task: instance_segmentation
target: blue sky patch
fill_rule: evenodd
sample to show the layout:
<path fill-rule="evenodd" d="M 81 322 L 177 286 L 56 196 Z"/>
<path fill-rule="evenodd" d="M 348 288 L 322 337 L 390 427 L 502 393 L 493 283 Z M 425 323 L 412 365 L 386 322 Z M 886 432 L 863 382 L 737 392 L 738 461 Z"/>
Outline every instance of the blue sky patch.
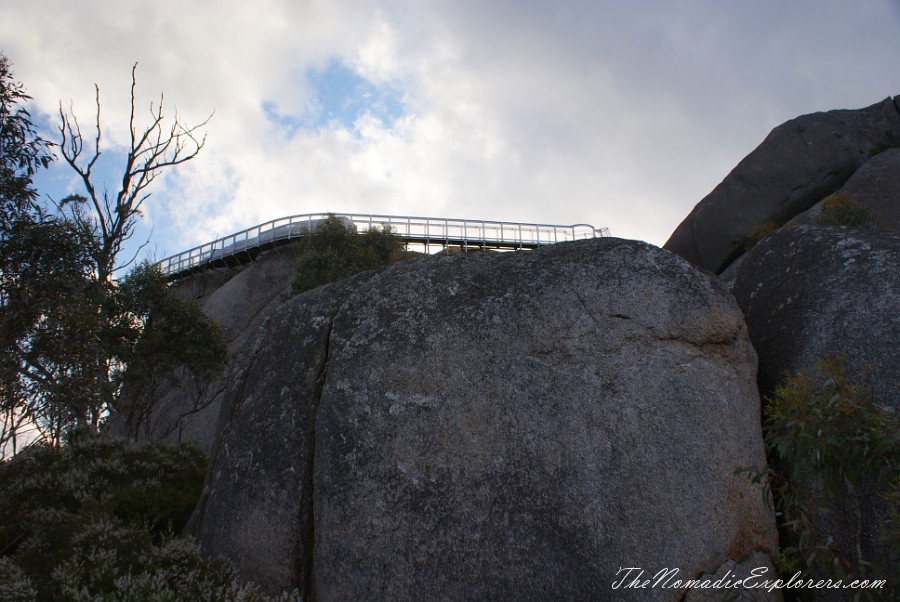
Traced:
<path fill-rule="evenodd" d="M 387 84 L 376 85 L 339 60 L 332 60 L 323 69 L 307 69 L 305 76 L 313 91 L 309 109 L 299 116 L 279 112 L 278 104 L 272 101 L 263 102 L 261 107 L 267 119 L 281 128 L 290 139 L 299 128 L 318 129 L 336 125 L 354 131 L 356 121 L 362 116 L 367 114 L 380 120 L 384 126 L 390 126 L 405 113 L 402 92 Z"/>
<path fill-rule="evenodd" d="M 308 69 L 305 75 L 313 90 L 311 106 L 299 116 L 280 113 L 275 103 L 269 101 L 262 104 L 266 119 L 282 127 L 289 137 L 299 128 L 324 128 L 336 124 L 349 130 L 354 130 L 357 119 L 367 114 L 380 120 L 388 128 L 404 114 L 403 95 L 399 90 L 387 84 L 376 85 L 339 60 L 333 60 L 322 69 Z"/>
<path fill-rule="evenodd" d="M 325 127 L 334 122 L 352 130 L 357 119 L 367 113 L 381 120 L 387 127 L 404 114 L 404 109 L 401 92 L 387 84 L 375 85 L 338 60 L 333 60 L 323 69 L 309 69 L 305 75 L 314 89 L 316 110 L 314 121 L 315 127 Z"/>

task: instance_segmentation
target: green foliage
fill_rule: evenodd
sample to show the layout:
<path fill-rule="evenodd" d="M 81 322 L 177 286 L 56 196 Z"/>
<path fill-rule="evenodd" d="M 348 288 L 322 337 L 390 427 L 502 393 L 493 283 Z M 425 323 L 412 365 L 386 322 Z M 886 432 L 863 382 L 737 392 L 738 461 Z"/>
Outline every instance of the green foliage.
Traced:
<path fill-rule="evenodd" d="M 119 396 L 114 408 L 125 420 L 127 432 L 134 437 L 151 426 L 156 401 L 163 384 L 177 382 L 185 384 L 188 379 L 198 383 L 215 377 L 227 360 L 227 346 L 221 329 L 202 309 L 196 301 L 183 298 L 172 291 L 165 276 L 153 264 L 143 263 L 117 286 L 111 300 L 117 315 L 120 335 L 112 340 L 125 345 L 111 354 L 121 358 L 127 369 L 117 374 L 117 384 L 124 387 L 125 394 Z"/>
<path fill-rule="evenodd" d="M 300 600 L 297 594 L 272 598 L 262 595 L 256 585 L 242 583 L 234 567 L 223 559 L 208 559 L 202 556 L 195 541 L 189 538 L 170 538 L 158 545 L 134 547 L 135 530 L 124 528 L 113 523 L 101 521 L 90 525 L 75 537 L 73 557 L 58 566 L 53 576 L 55 588 L 64 599 L 79 602 L 167 601 L 172 602 L 206 600 L 218 602 L 264 602 L 270 600 Z"/>
<path fill-rule="evenodd" d="M 873 216 L 868 208 L 858 203 L 846 192 L 837 192 L 823 200 L 821 213 L 815 219 L 816 224 L 828 226 L 847 226 L 871 230 L 881 229 L 881 225 L 875 216 Z"/>
<path fill-rule="evenodd" d="M 76 435 L 68 445 L 57 447 L 39 445 L 31 447 L 0 466 L 0 549 L 7 555 L 25 535 L 43 532 L 53 537 L 60 522 L 76 525 L 104 515 L 111 515 L 123 523 L 146 527 L 157 540 L 165 533 L 182 530 L 199 496 L 205 472 L 206 454 L 198 445 L 185 443 L 175 446 L 159 444 L 128 445 L 123 442 L 80 437 Z M 52 523 L 52 529 L 45 529 L 45 519 Z"/>
<path fill-rule="evenodd" d="M 29 113 L 22 105 L 30 100 L 22 85 L 15 82 L 8 58 L 0 53 L 0 236 L 16 216 L 33 208 L 37 194 L 32 187 L 32 177 L 38 168 L 47 166 L 54 159 L 48 151 L 48 144 L 37 135 Z"/>
<path fill-rule="evenodd" d="M 292 293 L 297 294 L 369 270 L 385 266 L 396 260 L 403 247 L 403 240 L 386 226 L 379 229 L 373 228 L 360 235 L 354 229 L 347 227 L 336 215 L 331 215 L 317 224 L 315 229 L 300 238 L 297 244 L 298 253 L 297 272 L 292 284 Z"/>
<path fill-rule="evenodd" d="M 178 296 L 155 266 L 143 263 L 121 281 L 105 283 L 96 280 L 89 255 L 92 238 L 70 222 L 57 219 L 35 223 L 18 223 L 7 240 L 0 241 L 0 297 L 4 310 L 0 317 L 0 401 L 8 415 L 16 411 L 38 429 L 46 440 L 57 445 L 66 431 L 81 427 L 98 434 L 107 411 L 115 411 L 124 418 L 129 436 L 136 437 L 151 421 L 161 382 L 190 379 L 198 382 L 216 375 L 226 361 L 227 351 L 222 331 L 195 302 Z"/>
<path fill-rule="evenodd" d="M 75 437 L 69 444 L 60 448 L 33 446 L 0 466 L 0 600 L 142 601 L 147 600 L 188 601 L 266 601 L 255 586 L 241 583 L 233 566 L 221 559 L 205 559 L 193 538 L 179 536 L 200 494 L 206 465 L 205 452 L 196 445 L 167 446 L 159 444 L 135 445 Z"/>
<path fill-rule="evenodd" d="M 866 497 L 888 491 L 885 501 L 896 517 L 900 474 L 900 424 L 894 408 L 877 404 L 866 387 L 848 380 L 845 367 L 846 356 L 830 355 L 818 362 L 815 375 L 799 372 L 776 389 L 765 410 L 765 438 L 773 467 L 766 472 L 781 516 L 781 524 L 793 544 L 781 550 L 780 567 L 784 573 L 810 568 L 831 577 L 845 578 L 850 574 L 861 578 L 870 575 L 873 559 L 863 557 L 860 535 L 863 520 L 861 505 Z M 829 525 L 846 524 L 855 536 L 855 542 L 841 542 Z M 895 530 L 889 537 L 895 558 L 900 549 L 900 532 Z M 892 525 L 884 524 L 882 528 L 887 532 Z"/>
<path fill-rule="evenodd" d="M 91 233 L 73 220 L 44 212 L 37 202 L 37 193 L 32 188 L 32 177 L 38 168 L 47 166 L 52 158 L 47 151 L 49 145 L 36 135 L 27 110 L 19 105 L 30 99 L 13 80 L 6 57 L 0 54 L 0 311 L 0 458 L 8 451 L 16 452 L 18 431 L 38 420 L 47 439 L 57 440 L 74 416 L 85 423 L 97 424 L 99 417 L 90 413 L 92 399 L 106 394 L 96 387 L 99 366 L 95 332 L 100 328 L 96 318 L 96 303 L 103 295 L 102 287 L 91 281 L 96 247 Z M 59 337 L 64 331 L 71 336 Z"/>
<path fill-rule="evenodd" d="M 101 342 L 105 335 L 98 307 L 105 294 L 104 288 L 91 277 L 91 236 L 69 221 L 51 218 L 39 219 L 23 218 L 13 223 L 0 243 L 0 346 L 0 403 L 7 414 L 15 411 L 40 425 L 50 440 L 58 441 L 63 430 L 74 421 L 96 425 L 101 417 L 94 409 L 98 398 L 108 399 L 111 390 L 101 388 L 105 367 L 101 361 Z"/>

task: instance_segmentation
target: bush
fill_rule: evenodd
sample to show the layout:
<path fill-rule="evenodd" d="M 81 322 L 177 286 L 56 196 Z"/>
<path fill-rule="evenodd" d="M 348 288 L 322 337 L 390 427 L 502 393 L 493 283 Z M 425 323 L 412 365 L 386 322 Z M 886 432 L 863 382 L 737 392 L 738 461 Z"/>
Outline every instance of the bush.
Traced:
<path fill-rule="evenodd" d="M 821 212 L 815 219 L 815 224 L 829 226 L 848 226 L 871 230 L 881 229 L 881 225 L 877 218 L 871 214 L 869 208 L 857 203 L 847 192 L 837 192 L 823 200 Z"/>
<path fill-rule="evenodd" d="M 835 578 L 878 576 L 871 573 L 874 559 L 864 557 L 860 535 L 864 516 L 861 510 L 867 499 L 882 497 L 889 514 L 897 515 L 898 487 L 900 480 L 900 425 L 894 408 L 877 404 L 866 387 L 848 380 L 845 367 L 846 355 L 829 355 L 817 363 L 815 375 L 800 372 L 786 380 L 767 401 L 764 431 L 772 468 L 767 471 L 781 519 L 781 527 L 792 544 L 781 550 L 780 568 L 786 575 L 805 568 Z M 890 533 L 891 523 L 886 519 L 880 526 L 892 550 L 877 568 L 896 572 L 889 557 L 900 552 L 900 532 Z M 848 541 L 833 529 L 843 522 L 854 541 Z"/>
<path fill-rule="evenodd" d="M 169 537 L 158 545 L 148 546 L 135 545 L 135 537 L 140 537 L 140 533 L 110 521 L 100 521 L 88 525 L 73 538 L 73 555 L 54 570 L 53 581 L 65 599 L 80 602 L 108 602 L 156 600 L 172 601 L 261 602 L 267 599 L 255 585 L 242 583 L 232 565 L 223 559 L 206 559 L 193 539 Z"/>
<path fill-rule="evenodd" d="M 143 526 L 158 540 L 166 533 L 182 531 L 199 496 L 205 474 L 206 454 L 197 444 L 186 443 L 175 446 L 156 444 L 129 445 L 121 441 L 84 439 L 62 447 L 34 446 L 0 466 L 0 544 L 5 551 L 18 532 L 38 528 L 29 521 L 32 513 L 60 512 L 67 515 L 89 517 L 111 514 L 125 523 Z"/>
<path fill-rule="evenodd" d="M 404 245 L 402 238 L 385 225 L 380 229 L 373 228 L 360 235 L 354 229 L 346 227 L 336 215 L 331 215 L 326 219 L 321 221 L 314 230 L 301 237 L 297 244 L 298 253 L 297 272 L 292 283 L 292 293 L 297 294 L 363 272 L 388 265 L 399 258 Z"/>
<path fill-rule="evenodd" d="M 256 586 L 243 584 L 229 562 L 204 558 L 192 538 L 179 537 L 199 497 L 205 473 L 206 453 L 193 443 L 170 446 L 159 444 L 128 445 L 123 442 L 74 437 L 69 444 L 60 448 L 33 446 L 0 465 L 0 600 L 81 600 L 102 601 L 157 600 L 266 601 Z"/>
<path fill-rule="evenodd" d="M 70 600 L 74 602 L 180 601 L 240 602 L 299 601 L 297 592 L 273 598 L 263 595 L 255 584 L 242 582 L 233 566 L 223 559 L 209 559 L 203 556 L 195 540 L 169 536 L 157 545 L 147 545 L 146 532 L 107 518 L 86 524 L 72 535 L 69 555 L 54 568 L 48 581 L 31 580 L 21 572 L 16 575 L 19 591 L 9 588 L 12 594 L 26 595 L 29 590 L 36 593 L 32 600 Z M 32 583 L 42 583 L 42 588 L 35 590 Z"/>

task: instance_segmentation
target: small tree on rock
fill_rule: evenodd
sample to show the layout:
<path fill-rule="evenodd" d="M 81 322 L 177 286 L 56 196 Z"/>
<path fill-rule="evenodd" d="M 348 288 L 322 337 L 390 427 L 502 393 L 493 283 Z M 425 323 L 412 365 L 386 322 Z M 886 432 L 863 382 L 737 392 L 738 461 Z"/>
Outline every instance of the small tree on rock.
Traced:
<path fill-rule="evenodd" d="M 403 240 L 386 225 L 379 229 L 373 228 L 360 235 L 355 228 L 346 226 L 337 216 L 330 214 L 327 218 L 318 223 L 315 228 L 300 238 L 297 244 L 298 254 L 297 271 L 292 283 L 292 292 L 296 294 L 369 270 L 388 265 L 397 259 L 403 247 Z"/>

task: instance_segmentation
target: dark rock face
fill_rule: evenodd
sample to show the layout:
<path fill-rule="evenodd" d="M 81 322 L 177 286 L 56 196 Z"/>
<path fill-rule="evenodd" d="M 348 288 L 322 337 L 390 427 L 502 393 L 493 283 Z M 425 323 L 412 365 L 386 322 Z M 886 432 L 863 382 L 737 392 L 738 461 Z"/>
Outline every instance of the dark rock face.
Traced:
<path fill-rule="evenodd" d="M 882 228 L 890 232 L 900 232 L 900 147 L 880 153 L 872 158 L 856 171 L 838 192 L 847 194 L 852 201 L 869 209 L 872 215 L 878 219 Z M 821 210 L 821 201 L 804 213 L 791 220 L 796 223 L 812 224 Z"/>
<path fill-rule="evenodd" d="M 859 110 L 839 110 L 801 116 L 776 127 L 760 145 L 737 165 L 721 184 L 702 200 L 678 227 L 664 246 L 695 264 L 719 273 L 740 254 L 748 234 L 754 226 L 770 221 L 780 225 L 806 210 L 842 186 L 859 167 L 880 147 L 900 137 L 900 96 Z"/>
<path fill-rule="evenodd" d="M 900 148 L 888 150 L 875 156 L 859 169 L 845 185 L 842 190 L 848 193 L 853 200 L 870 209 L 886 231 L 900 233 Z"/>
<path fill-rule="evenodd" d="M 744 256 L 736 271 L 733 292 L 745 315 L 751 339 L 759 354 L 759 383 L 761 392 L 767 396 L 789 374 L 802 370 L 813 373 L 817 359 L 831 352 L 848 354 L 847 369 L 851 381 L 862 382 L 871 388 L 876 401 L 900 409 L 900 312 L 900 234 L 846 228 L 799 225 L 782 229 L 766 238 Z M 874 494 L 862 500 L 863 525 L 861 534 L 863 557 L 873 559 L 885 551 L 877 525 L 885 516 L 885 508 Z M 854 528 L 841 522 L 840 513 L 819 517 L 840 548 L 851 551 L 855 545 Z M 896 580 L 900 575 L 896 570 L 892 576 Z"/>
<path fill-rule="evenodd" d="M 277 308 L 284 302 L 284 296 L 289 292 L 291 277 L 296 270 L 294 254 L 276 251 L 265 256 L 241 270 L 201 299 L 203 308 L 223 329 L 230 356 L 235 354 L 246 342 L 251 333 Z M 207 447 L 212 443 L 225 389 L 225 373 L 221 378 L 207 386 L 202 395 L 202 410 L 188 415 L 180 419 L 179 440 L 193 440 Z M 182 414 L 190 408 L 191 398 L 188 391 L 181 388 L 174 388 L 164 401 L 163 406 Z"/>
<path fill-rule="evenodd" d="M 245 575 L 273 590 L 298 585 L 317 600 L 592 599 L 677 600 L 683 591 L 610 589 L 621 566 L 679 567 L 684 579 L 709 574 L 775 548 L 774 517 L 757 489 L 735 470 L 764 464 L 753 352 L 739 311 L 724 286 L 673 255 L 639 242 L 604 239 L 562 244 L 532 252 L 448 255 L 400 263 L 376 275 L 365 275 L 293 298 L 269 319 L 235 363 L 204 495 L 195 515 L 195 529 L 206 552 L 234 558 Z"/>
<path fill-rule="evenodd" d="M 799 225 L 781 229 L 764 239 L 745 256 L 738 268 L 732 291 L 744 313 L 752 342 L 759 355 L 759 382 L 761 394 L 770 394 L 786 373 L 813 369 L 816 360 L 830 351 L 845 352 L 849 355 L 848 369 L 861 377 L 865 363 L 874 364 L 875 370 L 871 375 L 876 395 L 889 400 L 900 409 L 900 398 L 894 385 L 900 382 L 900 314 L 900 235 L 847 228 Z"/>
<path fill-rule="evenodd" d="M 291 313 L 283 312 L 269 320 L 241 350 L 229 375 L 217 438 L 212 450 L 207 482 L 192 521 L 191 530 L 199 533 L 206 549 L 224 552 L 239 565 L 246 576 L 272 591 L 310 581 L 312 550 L 312 492 L 311 475 L 316 415 L 327 358 L 328 344 L 333 316 L 346 296 L 371 275 L 363 275 L 309 292 Z M 271 336 L 284 344 L 271 345 Z"/>

